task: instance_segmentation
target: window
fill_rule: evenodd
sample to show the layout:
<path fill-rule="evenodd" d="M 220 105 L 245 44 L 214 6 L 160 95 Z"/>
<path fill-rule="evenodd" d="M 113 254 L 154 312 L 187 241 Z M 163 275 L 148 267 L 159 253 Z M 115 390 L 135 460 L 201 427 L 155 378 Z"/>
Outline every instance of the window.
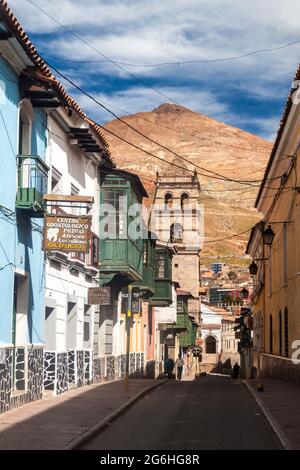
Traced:
<path fill-rule="evenodd" d="M 183 229 L 182 225 L 178 223 L 175 223 L 171 225 L 170 230 L 170 241 L 173 242 L 177 242 L 182 241 L 183 237 Z"/>
<path fill-rule="evenodd" d="M 283 228 L 283 283 L 286 284 L 287 284 L 288 275 L 288 271 L 287 250 L 287 227 L 286 223 L 284 223 Z"/>
<path fill-rule="evenodd" d="M 173 197 L 171 193 L 166 193 L 165 196 L 164 200 L 165 204 L 165 208 L 171 208 L 173 203 Z"/>
<path fill-rule="evenodd" d="M 205 345 L 206 353 L 209 354 L 215 354 L 216 352 L 216 341 L 215 337 L 211 336 L 208 336 L 205 341 Z"/>
<path fill-rule="evenodd" d="M 269 320 L 269 350 L 270 354 L 273 354 L 273 322 L 272 315 L 270 315 Z"/>
<path fill-rule="evenodd" d="M 279 354 L 281 357 L 282 353 L 282 313 L 280 309 L 279 314 Z"/>
<path fill-rule="evenodd" d="M 185 300 L 178 298 L 177 299 L 177 312 L 182 313 L 183 313 L 187 312 L 188 308 L 188 303 L 186 299 Z"/>
<path fill-rule="evenodd" d="M 184 207 L 187 203 L 188 205 L 189 199 L 189 195 L 187 193 L 183 193 L 181 196 L 180 200 L 181 204 L 181 210 L 184 210 Z"/>
<path fill-rule="evenodd" d="M 90 348 L 91 344 L 91 305 L 85 303 L 84 308 L 84 319 L 83 342 L 83 346 L 85 349 Z"/>
<path fill-rule="evenodd" d="M 62 179 L 62 175 L 56 168 L 52 167 L 51 187 L 51 193 L 54 194 L 61 194 Z"/>
<path fill-rule="evenodd" d="M 90 247 L 89 252 L 87 256 L 87 265 L 90 266 L 99 267 L 99 237 L 92 233 L 90 243 Z"/>
<path fill-rule="evenodd" d="M 34 115 L 32 105 L 28 99 L 23 99 L 20 104 L 19 123 L 19 155 L 31 155 L 31 145 L 32 123 L 34 120 Z"/>
<path fill-rule="evenodd" d="M 156 277 L 160 279 L 165 278 L 165 259 L 163 255 L 161 255 L 157 257 L 156 262 Z"/>
<path fill-rule="evenodd" d="M 77 303 L 74 299 L 74 301 L 68 301 L 67 306 L 67 315 L 66 336 L 66 348 L 67 350 L 74 349 L 76 348 L 77 342 L 77 313 L 78 315 L 77 308 Z"/>
<path fill-rule="evenodd" d="M 122 289 L 121 298 L 121 313 L 126 315 L 128 310 L 128 292 L 126 288 L 124 288 Z"/>
<path fill-rule="evenodd" d="M 19 171 L 21 170 L 20 174 L 21 176 L 18 184 L 22 188 L 28 188 L 35 187 L 35 172 L 34 168 L 32 164 L 33 162 L 31 158 L 23 158 L 26 156 L 30 157 L 31 153 L 31 146 L 32 124 L 34 117 L 32 106 L 29 100 L 26 99 L 21 102 L 20 106 L 19 119 L 19 134 L 18 151 L 19 155 L 23 156 L 22 160 L 19 157 Z"/>
<path fill-rule="evenodd" d="M 289 335 L 288 316 L 288 311 L 287 307 L 285 307 L 284 312 L 284 353 L 286 357 L 289 357 Z"/>
<path fill-rule="evenodd" d="M 74 196 L 79 195 L 79 189 L 73 184 L 71 184 L 71 195 Z M 73 215 L 79 215 L 80 213 L 80 207 L 71 207 L 70 209 L 70 213 Z M 81 204 L 77 203 L 76 206 L 78 206 Z"/>
<path fill-rule="evenodd" d="M 117 238 L 120 238 L 126 236 L 127 230 L 127 209 L 128 205 L 127 198 L 127 191 L 124 189 L 117 189 L 103 188 L 102 192 L 103 196 L 102 204 L 107 206 L 101 214 L 101 218 L 104 222 L 108 221 L 103 227 L 102 231 L 104 237 L 109 238 L 109 235 L 115 234 Z"/>
<path fill-rule="evenodd" d="M 45 301 L 45 346 L 47 350 L 55 350 L 56 348 L 56 302 L 54 299 L 50 298 L 46 298 Z"/>
<path fill-rule="evenodd" d="M 268 263 L 269 273 L 269 294 L 271 297 L 272 293 L 272 249 L 270 246 L 269 253 L 269 259 Z"/>
<path fill-rule="evenodd" d="M 77 252 L 71 252 L 70 255 L 71 259 L 73 259 L 81 261 L 83 263 L 85 263 L 85 258 L 86 254 L 85 253 Z"/>

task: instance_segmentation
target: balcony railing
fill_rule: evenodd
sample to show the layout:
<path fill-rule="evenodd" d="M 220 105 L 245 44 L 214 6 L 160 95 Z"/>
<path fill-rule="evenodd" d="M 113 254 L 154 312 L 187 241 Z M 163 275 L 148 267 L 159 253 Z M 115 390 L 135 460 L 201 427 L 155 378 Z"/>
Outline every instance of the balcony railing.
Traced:
<path fill-rule="evenodd" d="M 25 209 L 31 212 L 34 217 L 43 215 L 43 196 L 47 191 L 48 167 L 39 156 L 29 155 L 17 155 L 18 186 L 16 202 L 17 209 Z"/>

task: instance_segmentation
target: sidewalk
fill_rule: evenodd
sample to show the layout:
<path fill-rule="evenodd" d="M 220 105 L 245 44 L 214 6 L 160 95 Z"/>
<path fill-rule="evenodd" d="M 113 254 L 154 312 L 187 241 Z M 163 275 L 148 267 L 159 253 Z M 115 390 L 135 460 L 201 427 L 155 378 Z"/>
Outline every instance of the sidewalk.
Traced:
<path fill-rule="evenodd" d="M 130 379 L 129 384 L 129 391 L 125 390 L 124 381 L 117 381 L 108 383 L 92 385 L 79 389 L 73 390 L 57 397 L 46 398 L 23 406 L 0 415 L 0 450 L 21 450 L 25 449 L 44 450 L 62 449 L 68 444 L 88 429 L 106 417 L 138 393 L 152 385 L 156 384 L 158 380 L 140 379 Z"/>
<path fill-rule="evenodd" d="M 277 432 L 282 438 L 287 449 L 300 450 L 300 386 L 292 383 L 276 379 L 266 378 L 260 378 L 262 379 L 248 380 L 247 383 L 250 387 L 254 395 L 261 403 L 263 408 L 270 417 Z M 262 383 L 264 386 L 264 392 L 257 392 L 256 386 L 258 383 Z"/>

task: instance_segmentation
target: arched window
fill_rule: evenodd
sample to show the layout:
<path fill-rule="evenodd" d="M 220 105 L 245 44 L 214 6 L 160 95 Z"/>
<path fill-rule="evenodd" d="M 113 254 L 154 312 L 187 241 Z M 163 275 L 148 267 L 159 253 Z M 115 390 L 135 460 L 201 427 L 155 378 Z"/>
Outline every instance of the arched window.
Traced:
<path fill-rule="evenodd" d="M 164 199 L 165 204 L 165 208 L 169 208 L 172 207 L 173 201 L 173 197 L 171 193 L 166 193 Z"/>
<path fill-rule="evenodd" d="M 284 312 L 284 353 L 286 357 L 289 357 L 289 336 L 288 317 L 288 311 L 287 307 L 285 307 Z"/>
<path fill-rule="evenodd" d="M 205 345 L 206 353 L 209 354 L 215 354 L 216 352 L 216 341 L 215 337 L 211 336 L 208 336 L 205 341 Z"/>
<path fill-rule="evenodd" d="M 282 353 L 282 313 L 280 309 L 279 314 L 279 354 L 281 357 Z"/>
<path fill-rule="evenodd" d="M 171 225 L 170 230 L 170 241 L 173 242 L 181 242 L 183 239 L 183 229 L 182 225 L 178 223 L 175 223 Z"/>
<path fill-rule="evenodd" d="M 186 193 L 182 193 L 181 196 L 180 200 L 181 202 L 181 208 L 183 211 L 184 205 L 186 205 L 188 203 L 189 199 L 189 195 Z"/>
<path fill-rule="evenodd" d="M 270 315 L 269 320 L 269 350 L 270 354 L 273 354 L 273 322 L 272 315 Z"/>

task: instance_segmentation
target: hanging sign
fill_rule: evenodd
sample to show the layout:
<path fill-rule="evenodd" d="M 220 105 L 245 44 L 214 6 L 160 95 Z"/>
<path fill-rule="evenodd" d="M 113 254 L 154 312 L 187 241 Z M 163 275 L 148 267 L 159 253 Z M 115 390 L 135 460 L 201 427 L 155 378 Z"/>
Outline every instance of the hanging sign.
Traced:
<path fill-rule="evenodd" d="M 91 216 L 59 215 L 47 214 L 44 219 L 44 226 L 43 249 L 45 251 L 53 251 L 74 252 L 87 253 L 89 249 L 90 237 Z"/>
<path fill-rule="evenodd" d="M 91 305 L 110 305 L 111 301 L 111 295 L 110 287 L 101 287 L 103 288 L 98 287 L 88 288 L 88 304 Z"/>

